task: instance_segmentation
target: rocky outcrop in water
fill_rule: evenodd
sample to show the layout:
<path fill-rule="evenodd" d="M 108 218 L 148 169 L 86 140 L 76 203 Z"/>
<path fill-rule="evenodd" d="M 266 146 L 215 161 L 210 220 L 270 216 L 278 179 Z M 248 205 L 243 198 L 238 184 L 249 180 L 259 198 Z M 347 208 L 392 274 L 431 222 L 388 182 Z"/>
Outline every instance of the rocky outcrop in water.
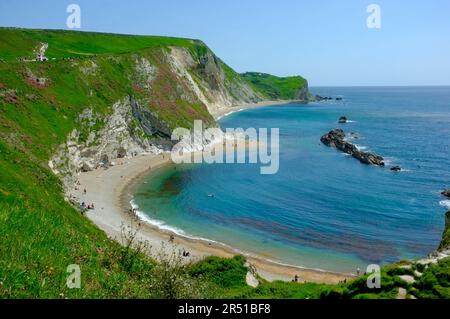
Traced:
<path fill-rule="evenodd" d="M 331 100 L 334 98 L 330 97 L 326 97 L 319 95 L 315 94 L 317 95 L 312 95 L 309 97 L 309 101 L 312 102 L 317 102 Z"/>
<path fill-rule="evenodd" d="M 345 116 L 341 116 L 338 121 L 339 123 L 344 124 L 348 122 L 348 118 Z"/>
<path fill-rule="evenodd" d="M 398 172 L 401 171 L 401 167 L 397 165 L 395 166 L 393 166 L 389 169 L 392 171 Z"/>
<path fill-rule="evenodd" d="M 441 192 L 441 193 L 443 196 L 450 197 L 450 189 L 448 189 Z"/>
<path fill-rule="evenodd" d="M 322 143 L 328 146 L 337 148 L 345 153 L 350 155 L 357 159 L 361 162 L 365 164 L 371 165 L 384 166 L 384 160 L 381 156 L 368 152 L 360 151 L 355 145 L 345 141 L 345 133 L 340 129 L 335 129 L 324 135 L 320 139 Z"/>

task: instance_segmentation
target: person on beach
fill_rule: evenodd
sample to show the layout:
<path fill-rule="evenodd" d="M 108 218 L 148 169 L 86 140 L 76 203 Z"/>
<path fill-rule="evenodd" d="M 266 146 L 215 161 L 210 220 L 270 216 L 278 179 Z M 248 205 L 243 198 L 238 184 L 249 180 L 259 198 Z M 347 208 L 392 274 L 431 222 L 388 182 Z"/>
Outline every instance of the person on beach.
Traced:
<path fill-rule="evenodd" d="M 360 274 L 360 270 L 361 271 L 359 267 L 357 269 L 357 276 L 361 275 Z"/>
<path fill-rule="evenodd" d="M 189 257 L 190 255 L 190 253 L 184 249 L 183 250 L 183 254 L 182 252 L 183 257 Z"/>
<path fill-rule="evenodd" d="M 85 188 L 83 191 L 84 196 L 85 195 L 87 194 L 87 190 Z"/>

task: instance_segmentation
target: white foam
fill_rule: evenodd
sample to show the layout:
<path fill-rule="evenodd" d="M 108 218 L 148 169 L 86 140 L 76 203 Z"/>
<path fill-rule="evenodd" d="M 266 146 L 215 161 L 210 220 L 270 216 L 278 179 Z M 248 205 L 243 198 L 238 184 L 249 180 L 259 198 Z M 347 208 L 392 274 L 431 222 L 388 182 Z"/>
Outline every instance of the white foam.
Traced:
<path fill-rule="evenodd" d="M 366 146 L 362 146 L 355 144 L 354 143 L 355 147 L 360 151 L 368 149 L 367 148 Z"/>
<path fill-rule="evenodd" d="M 184 235 L 184 231 L 175 227 L 169 226 L 162 221 L 154 219 L 149 218 L 146 214 L 138 209 L 139 207 L 132 199 L 130 202 L 132 208 L 135 209 L 135 213 L 138 218 L 143 221 L 149 224 L 158 228 L 159 229 L 169 231 L 181 236 Z"/>
<path fill-rule="evenodd" d="M 393 166 L 397 165 L 393 163 L 398 159 L 394 157 L 384 157 L 384 162 L 386 166 Z"/>
<path fill-rule="evenodd" d="M 226 246 L 225 244 L 212 240 L 201 237 L 193 236 L 188 234 L 181 229 L 168 225 L 164 222 L 159 220 L 150 218 L 149 216 L 142 211 L 139 210 L 139 206 L 132 199 L 130 202 L 131 207 L 136 210 L 135 211 L 136 216 L 142 221 L 147 223 L 161 230 L 169 232 L 188 239 L 199 240 L 213 243 L 221 245 Z"/>
<path fill-rule="evenodd" d="M 440 205 L 448 209 L 450 209 L 450 200 L 443 200 L 439 202 Z"/>
<path fill-rule="evenodd" d="M 246 256 L 260 259 L 265 260 L 271 263 L 277 264 L 283 266 L 287 266 L 300 269 L 309 269 L 321 272 L 326 272 L 330 273 L 331 272 L 320 268 L 312 268 L 289 264 L 268 258 L 264 258 L 257 254 L 247 252 L 217 241 L 201 237 L 193 236 L 187 234 L 182 230 L 178 228 L 174 227 L 168 225 L 162 221 L 156 220 L 149 217 L 143 212 L 138 209 L 139 207 L 132 198 L 130 202 L 131 208 L 135 209 L 135 213 L 138 218 L 143 221 L 162 230 L 170 232 L 182 237 L 189 239 L 198 240 L 213 243 L 227 248 L 232 250 L 238 254 Z M 338 274 L 338 272 L 335 273 Z"/>

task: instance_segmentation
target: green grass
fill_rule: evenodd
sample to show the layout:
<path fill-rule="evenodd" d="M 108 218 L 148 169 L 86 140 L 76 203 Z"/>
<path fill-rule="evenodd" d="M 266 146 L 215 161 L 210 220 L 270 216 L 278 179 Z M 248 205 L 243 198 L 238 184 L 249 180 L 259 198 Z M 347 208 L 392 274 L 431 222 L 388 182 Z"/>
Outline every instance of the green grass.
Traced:
<path fill-rule="evenodd" d="M 0 247 L 0 298 L 57 298 L 62 297 L 77 298 L 152 297 L 151 284 L 144 279 L 153 269 L 154 262 L 141 255 L 135 257 L 135 268 L 124 267 L 120 262 L 121 246 L 107 238 L 105 234 L 64 200 L 61 183 L 48 167 L 47 163 L 59 145 L 64 142 L 71 131 L 77 128 L 81 133 L 81 139 L 86 138 L 88 131 L 78 116 L 89 107 L 99 119 L 91 129 L 100 130 L 114 103 L 132 95 L 157 115 L 170 127 L 182 126 L 189 127 L 194 118 L 202 118 L 208 123 L 214 123 L 205 106 L 193 99 L 193 103 L 184 103 L 176 89 L 176 77 L 168 70 L 162 52 L 172 45 L 184 46 L 200 55 L 206 48 L 200 41 L 159 37 L 139 37 L 59 31 L 44 31 L 0 28 L 0 57 L 10 62 L 0 62 L 0 232 L 3 241 Z M 132 77 L 136 56 L 145 58 L 162 71 L 154 84 L 154 92 L 136 91 Z M 44 63 L 15 62 L 17 57 L 31 57 L 34 49 L 39 42 L 47 42 L 51 45 L 46 55 L 57 58 Z M 70 264 L 80 264 L 82 273 L 83 289 L 68 290 L 66 286 L 66 267 Z M 86 74 L 82 72 L 82 67 L 89 66 L 93 62 L 98 66 L 99 74 Z M 40 86 L 29 78 L 30 73 L 37 77 L 48 79 L 45 86 Z M 60 59 L 63 57 L 75 57 L 70 61 Z M 151 102 L 157 92 L 157 103 Z"/>
<path fill-rule="evenodd" d="M 304 87 L 307 83 L 306 79 L 305 79 L 300 76 L 284 77 L 279 77 L 268 74 L 263 73 L 251 72 L 241 74 L 242 78 L 254 88 L 258 90 L 264 94 L 267 98 L 275 100 L 289 100 L 295 98 L 295 94 L 299 89 Z"/>
<path fill-rule="evenodd" d="M 206 48 L 202 42 L 198 40 L 156 36 L 147 36 L 125 35 L 88 32 L 77 32 L 61 30 L 38 30 L 26 29 L 0 28 L 0 58 L 9 61 L 16 61 L 18 57 L 34 58 L 33 51 L 42 43 L 48 43 L 49 47 L 46 53 L 47 58 L 56 58 L 83 57 L 95 55 L 110 54 L 122 54 L 152 48 L 159 48 L 173 46 L 185 47 L 200 55 L 205 52 Z"/>
<path fill-rule="evenodd" d="M 0 298 L 85 298 L 144 297 L 148 295 L 148 291 L 141 281 L 143 275 L 152 269 L 152 263 L 143 256 L 136 257 L 142 264 L 138 272 L 124 269 L 120 264 L 118 257 L 121 247 L 107 238 L 105 234 L 69 205 L 62 197 L 60 183 L 49 170 L 36 163 L 21 152 L 11 147 L 6 146 L 0 141 L 0 217 L 0 234 L 2 241 L 0 248 Z M 71 264 L 80 264 L 82 276 L 82 289 L 68 289 L 66 285 L 66 267 Z"/>

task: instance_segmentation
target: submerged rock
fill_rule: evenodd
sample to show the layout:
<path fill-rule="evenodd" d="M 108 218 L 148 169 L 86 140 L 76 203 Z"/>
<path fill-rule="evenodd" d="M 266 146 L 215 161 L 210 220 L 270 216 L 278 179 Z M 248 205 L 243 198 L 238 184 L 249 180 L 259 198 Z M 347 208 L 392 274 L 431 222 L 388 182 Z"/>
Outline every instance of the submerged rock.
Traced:
<path fill-rule="evenodd" d="M 350 155 L 357 159 L 361 162 L 365 164 L 371 165 L 384 166 L 384 159 L 380 156 L 373 153 L 368 152 L 360 151 L 355 145 L 345 141 L 345 133 L 340 129 L 335 129 L 324 135 L 320 139 L 322 143 L 328 146 L 337 148 L 345 153 Z"/>

